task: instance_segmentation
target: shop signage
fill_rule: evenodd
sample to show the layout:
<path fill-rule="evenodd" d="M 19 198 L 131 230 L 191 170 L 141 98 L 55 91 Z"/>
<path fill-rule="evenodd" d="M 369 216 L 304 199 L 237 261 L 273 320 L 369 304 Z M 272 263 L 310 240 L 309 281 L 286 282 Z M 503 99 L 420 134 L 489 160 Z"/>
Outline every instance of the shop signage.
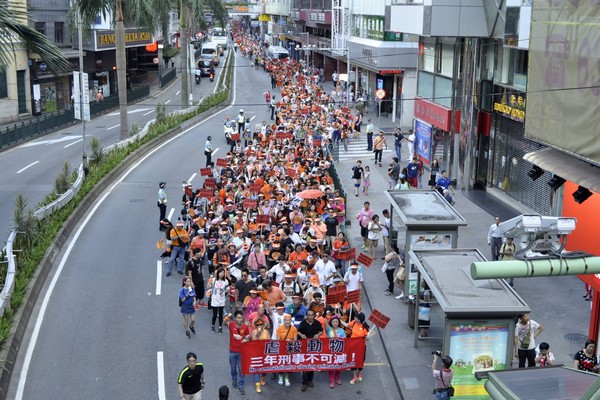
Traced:
<path fill-rule="evenodd" d="M 125 34 L 125 44 L 130 47 L 133 46 L 152 44 L 152 35 L 150 31 L 135 30 L 137 31 L 127 31 Z M 109 31 L 96 31 L 96 45 L 97 49 L 105 49 L 114 48 L 116 45 L 116 39 L 114 29 Z"/>
<path fill-rule="evenodd" d="M 355 36 L 376 40 L 384 40 L 384 28 L 385 16 L 358 15 L 354 15 Z"/>
<path fill-rule="evenodd" d="M 391 70 L 381 70 L 378 72 L 382 75 L 388 75 L 401 74 L 402 72 L 402 70 L 398 69 L 393 69 Z"/>
<path fill-rule="evenodd" d="M 451 122 L 451 111 L 450 109 L 435 103 L 416 97 L 414 114 L 415 118 L 420 119 L 423 121 L 441 129 L 447 132 L 450 132 Z M 456 110 L 455 119 L 455 132 L 460 132 L 460 110 Z"/>
<path fill-rule="evenodd" d="M 506 90 L 500 97 L 499 101 L 494 103 L 494 110 L 509 118 L 520 122 L 524 122 L 525 118 L 526 99 L 523 93 Z"/>
<path fill-rule="evenodd" d="M 310 13 L 309 18 L 310 21 L 313 22 L 325 23 L 325 13 Z"/>
<path fill-rule="evenodd" d="M 259 16 L 259 21 L 262 22 L 267 22 L 271 21 L 271 19 L 270 15 L 262 14 L 260 15 Z"/>

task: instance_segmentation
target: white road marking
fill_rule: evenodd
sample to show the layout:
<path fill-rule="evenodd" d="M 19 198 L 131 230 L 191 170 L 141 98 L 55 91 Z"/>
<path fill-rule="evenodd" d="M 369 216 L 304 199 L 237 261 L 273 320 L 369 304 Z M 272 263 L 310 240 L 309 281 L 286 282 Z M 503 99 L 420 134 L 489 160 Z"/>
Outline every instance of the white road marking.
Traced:
<path fill-rule="evenodd" d="M 115 188 L 119 184 L 134 170 L 150 157 L 173 141 L 222 113 L 227 111 L 236 105 L 236 93 L 237 71 L 234 67 L 233 87 L 233 96 L 231 105 L 195 124 L 158 146 L 143 157 L 126 171 L 118 181 L 114 183 L 102 197 L 97 202 L 77 230 L 67 248 L 55 273 L 44 297 L 27 349 L 21 372 L 16 395 L 15 400 L 22 400 L 24 389 L 26 385 L 28 371 L 31 364 L 33 354 L 39 335 L 47 307 L 51 296 L 68 258 L 79 237 L 95 213 L 102 204 Z M 161 351 L 159 356 L 157 353 L 157 366 L 160 362 L 163 371 L 164 367 L 164 359 Z M 159 388 L 164 386 L 164 372 L 162 378 L 159 375 Z M 166 400 L 166 395 L 163 388 L 163 393 L 159 393 L 159 400 Z M 173 208 L 170 212 L 174 212 Z"/>
<path fill-rule="evenodd" d="M 128 110 L 127 112 L 128 114 L 132 114 L 142 112 L 149 110 L 149 108 L 139 108 L 141 109 L 136 109 Z M 120 115 L 120 112 L 114 112 L 106 115 L 110 116 L 115 116 Z"/>
<path fill-rule="evenodd" d="M 115 125 L 106 129 L 108 131 L 118 127 L 120 127 L 121 124 L 116 124 L 118 125 Z"/>
<path fill-rule="evenodd" d="M 159 351 L 157 354 L 157 369 L 158 391 L 158 396 L 159 400 L 166 400 L 166 392 L 164 374 L 164 357 L 163 352 Z"/>
<path fill-rule="evenodd" d="M 67 148 L 75 144 L 79 143 L 83 141 L 83 138 L 82 138 L 78 140 L 69 144 L 65 145 L 64 148 Z"/>
<path fill-rule="evenodd" d="M 193 173 L 189 179 L 186 181 L 189 183 L 191 183 L 194 178 L 196 177 L 197 173 Z"/>
<path fill-rule="evenodd" d="M 166 101 L 165 104 L 169 104 L 172 100 L 170 99 Z"/>
<path fill-rule="evenodd" d="M 176 96 L 177 96 L 182 92 L 180 90 L 176 92 Z"/>
<path fill-rule="evenodd" d="M 250 118 L 250 122 L 252 122 L 253 118 L 254 120 L 256 116 L 253 116 Z"/>
<path fill-rule="evenodd" d="M 143 116 L 146 116 L 154 112 L 154 110 L 150 110 L 150 111 L 143 114 Z"/>
<path fill-rule="evenodd" d="M 162 260 L 157 260 L 157 272 L 156 291 L 156 296 L 161 295 L 162 279 Z"/>
<path fill-rule="evenodd" d="M 175 209 L 176 208 L 171 208 L 168 215 L 167 219 L 170 220 L 171 220 L 172 217 L 174 213 Z"/>
<path fill-rule="evenodd" d="M 19 174 L 27 169 L 32 166 L 40 162 L 38 161 L 40 160 L 36 161 L 30 164 L 18 171 L 17 170 L 17 174 Z"/>
<path fill-rule="evenodd" d="M 61 142 L 68 141 L 80 138 L 80 136 L 68 135 L 70 136 L 66 136 L 54 139 L 42 140 L 23 144 L 19 147 L 29 147 L 39 145 L 48 145 Z"/>
<path fill-rule="evenodd" d="M 211 157 L 213 156 L 218 152 L 219 148 L 217 148 L 212 152 Z"/>

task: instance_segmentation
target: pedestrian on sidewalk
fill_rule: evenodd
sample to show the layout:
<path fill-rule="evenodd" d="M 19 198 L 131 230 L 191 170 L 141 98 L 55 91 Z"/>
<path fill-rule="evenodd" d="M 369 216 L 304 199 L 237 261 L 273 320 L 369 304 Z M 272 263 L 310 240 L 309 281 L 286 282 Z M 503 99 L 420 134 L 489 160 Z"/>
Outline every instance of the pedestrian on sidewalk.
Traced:
<path fill-rule="evenodd" d="M 549 351 L 549 344 L 545 342 L 541 342 L 536 349 L 536 356 L 535 361 L 537 366 L 541 367 L 553 365 L 555 358 L 552 352 Z"/>
<path fill-rule="evenodd" d="M 354 125 L 354 139 L 358 139 L 360 138 L 362 122 L 363 122 L 363 115 L 362 110 L 357 113 Z"/>
<path fill-rule="evenodd" d="M 517 316 L 518 320 L 516 324 L 514 346 L 515 346 L 514 357 L 519 359 L 519 368 L 524 368 L 527 360 L 527 367 L 535 367 L 535 347 L 536 349 L 535 339 L 540 335 L 543 330 L 543 326 L 535 321 L 530 319 L 528 313 L 522 313 Z"/>
<path fill-rule="evenodd" d="M 391 250 L 390 232 L 391 228 L 391 221 L 390 214 L 389 210 L 385 209 L 382 212 L 383 216 L 382 229 L 382 233 L 384 248 L 384 255 L 387 255 Z M 386 257 L 382 258 L 383 259 Z"/>
<path fill-rule="evenodd" d="M 409 130 L 409 134 L 407 139 L 408 151 L 408 159 L 411 160 L 414 156 L 414 151 L 415 135 L 413 132 L 413 130 Z"/>
<path fill-rule="evenodd" d="M 430 187 L 430 189 L 434 189 L 437 185 L 437 183 L 438 175 L 440 171 L 440 167 L 438 159 L 437 158 L 432 161 L 432 163 L 430 167 L 430 177 L 428 183 Z"/>
<path fill-rule="evenodd" d="M 373 149 L 373 137 L 374 125 L 371 121 L 371 119 L 368 119 L 368 123 L 366 128 L 367 136 L 367 146 L 366 150 L 368 151 L 372 151 Z"/>
<path fill-rule="evenodd" d="M 188 339 L 190 338 L 190 330 L 195 336 L 195 327 L 194 329 L 195 319 L 196 293 L 193 286 L 192 278 L 187 276 L 183 278 L 182 287 L 179 292 L 179 299 L 180 311 L 183 317 L 184 331 Z"/>
<path fill-rule="evenodd" d="M 372 209 L 370 209 L 370 202 L 365 202 L 363 207 L 360 211 L 357 216 L 357 221 L 359 222 L 361 229 L 361 236 L 363 239 L 364 244 L 363 246 L 363 250 L 367 251 L 368 241 L 368 228 L 369 224 L 372 220 L 374 213 Z"/>
<path fill-rule="evenodd" d="M 417 157 L 413 157 L 411 162 L 407 165 L 407 178 L 409 185 L 413 188 L 417 188 L 418 186 L 419 169 L 419 165 L 417 161 Z"/>
<path fill-rule="evenodd" d="M 388 176 L 390 177 L 389 188 L 390 189 L 394 189 L 398 182 L 399 177 L 400 175 L 400 171 L 399 158 L 397 157 L 393 157 L 392 162 L 389 168 L 388 169 Z"/>
<path fill-rule="evenodd" d="M 453 376 L 453 370 L 450 368 L 453 362 L 452 358 L 444 355 L 439 350 L 433 353 L 433 361 L 431 366 L 434 378 L 436 379 L 435 389 L 434 389 L 436 400 L 448 400 L 450 396 L 449 390 L 452 390 L 452 396 L 453 394 L 453 389 L 450 389 Z M 436 369 L 438 357 L 441 357 L 442 364 L 440 369 Z"/>
<path fill-rule="evenodd" d="M 368 226 L 368 253 L 372 259 L 376 259 L 377 250 L 379 237 L 381 232 L 383 228 L 382 224 L 379 222 L 379 216 L 376 214 L 374 214 L 371 221 Z"/>
<path fill-rule="evenodd" d="M 205 383 L 204 378 L 204 371 L 202 363 L 197 362 L 197 357 L 195 353 L 190 352 L 186 354 L 187 366 L 180 371 L 178 379 L 178 391 L 181 399 L 186 400 L 200 400 L 201 398 L 202 390 Z"/>
<path fill-rule="evenodd" d="M 368 197 L 368 193 L 371 182 L 370 179 L 370 174 L 371 174 L 369 166 L 365 166 L 363 175 L 362 179 L 363 189 L 363 193 Z"/>
<path fill-rule="evenodd" d="M 505 243 L 503 243 L 499 250 L 501 259 L 504 261 L 515 260 L 516 248 L 513 237 L 507 237 Z M 508 281 L 510 286 L 513 287 L 514 283 L 514 278 L 509 278 Z"/>
<path fill-rule="evenodd" d="M 355 192 L 355 196 L 357 197 L 359 196 L 358 191 L 360 187 L 362 177 L 364 173 L 364 170 L 362 166 L 362 161 L 358 160 L 356 163 L 356 165 L 352 167 L 352 178 L 354 182 Z"/>
<path fill-rule="evenodd" d="M 590 338 L 585 343 L 584 348 L 576 353 L 574 359 L 574 367 L 578 370 L 589 372 L 598 373 L 599 367 L 597 356 L 595 352 L 595 343 Z"/>
<path fill-rule="evenodd" d="M 402 141 L 405 140 L 405 136 L 401 133 L 401 129 L 399 128 L 395 128 L 394 133 L 394 144 L 396 156 L 399 162 L 401 161 L 402 157 L 401 158 Z"/>
<path fill-rule="evenodd" d="M 501 220 L 500 216 L 496 216 L 495 221 L 490 227 L 488 232 L 487 239 L 488 245 L 491 246 L 491 251 L 492 261 L 496 261 L 500 259 L 500 249 L 502 245 L 503 234 L 504 234 L 503 230 L 499 227 Z"/>
<path fill-rule="evenodd" d="M 441 193 L 443 193 L 443 189 L 448 189 L 454 196 L 454 190 L 451 185 L 451 181 L 446 170 L 442 170 L 441 174 L 438 178 L 436 183 L 437 187 L 437 190 Z"/>
<path fill-rule="evenodd" d="M 373 144 L 374 151 L 375 155 L 375 164 L 378 164 L 380 168 L 381 166 L 382 155 L 384 144 L 386 149 L 388 148 L 387 143 L 384 136 L 384 132 L 380 131 L 379 135 L 375 140 Z"/>
<path fill-rule="evenodd" d="M 392 295 L 394 290 L 394 286 L 395 274 L 396 268 L 400 268 L 403 266 L 403 262 L 400 256 L 396 245 L 394 243 L 391 247 L 391 251 L 387 253 L 384 258 L 385 261 L 382 270 L 386 275 L 388 282 L 388 287 L 385 291 L 385 295 Z M 401 288 L 401 294 L 403 291 Z"/>

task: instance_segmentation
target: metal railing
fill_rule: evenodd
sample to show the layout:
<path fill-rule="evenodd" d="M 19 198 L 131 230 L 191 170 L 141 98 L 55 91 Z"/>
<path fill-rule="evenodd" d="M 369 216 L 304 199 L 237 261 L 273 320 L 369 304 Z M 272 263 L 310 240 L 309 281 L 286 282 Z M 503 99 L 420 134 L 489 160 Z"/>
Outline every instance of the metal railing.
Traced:
<path fill-rule="evenodd" d="M 16 123 L 12 126 L 0 131 L 0 149 L 38 136 L 76 123 L 79 121 L 74 119 L 74 113 L 73 109 L 68 109 L 46 114 Z M 97 116 L 119 107 L 118 98 L 117 94 L 111 96 L 105 97 L 103 101 L 90 103 L 90 113 L 93 118 Z M 127 101 L 129 104 L 150 96 L 150 88 L 149 84 L 139 86 L 135 87 L 127 91 Z"/>
<path fill-rule="evenodd" d="M 172 68 L 167 71 L 162 73 L 160 76 L 160 84 L 161 88 L 162 88 L 172 82 L 176 77 L 176 68 Z"/>

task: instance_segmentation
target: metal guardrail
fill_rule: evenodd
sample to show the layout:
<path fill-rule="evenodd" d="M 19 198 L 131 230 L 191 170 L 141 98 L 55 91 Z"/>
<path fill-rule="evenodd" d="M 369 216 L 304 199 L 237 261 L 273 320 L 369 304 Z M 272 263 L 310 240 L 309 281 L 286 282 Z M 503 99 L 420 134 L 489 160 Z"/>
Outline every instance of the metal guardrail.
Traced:
<path fill-rule="evenodd" d="M 0 148 L 24 141 L 69 125 L 77 123 L 79 121 L 74 119 L 74 113 L 73 109 L 68 109 L 46 114 L 17 123 L 12 126 L 0 131 Z M 90 113 L 93 118 L 97 116 L 119 107 L 118 99 L 118 95 L 106 96 L 103 101 L 90 103 Z M 149 84 L 139 86 L 135 87 L 127 91 L 127 100 L 128 104 L 150 96 L 150 88 Z"/>
<path fill-rule="evenodd" d="M 171 82 L 176 78 L 176 68 L 172 68 L 165 72 L 160 75 L 160 84 L 161 88 L 167 85 Z"/>

